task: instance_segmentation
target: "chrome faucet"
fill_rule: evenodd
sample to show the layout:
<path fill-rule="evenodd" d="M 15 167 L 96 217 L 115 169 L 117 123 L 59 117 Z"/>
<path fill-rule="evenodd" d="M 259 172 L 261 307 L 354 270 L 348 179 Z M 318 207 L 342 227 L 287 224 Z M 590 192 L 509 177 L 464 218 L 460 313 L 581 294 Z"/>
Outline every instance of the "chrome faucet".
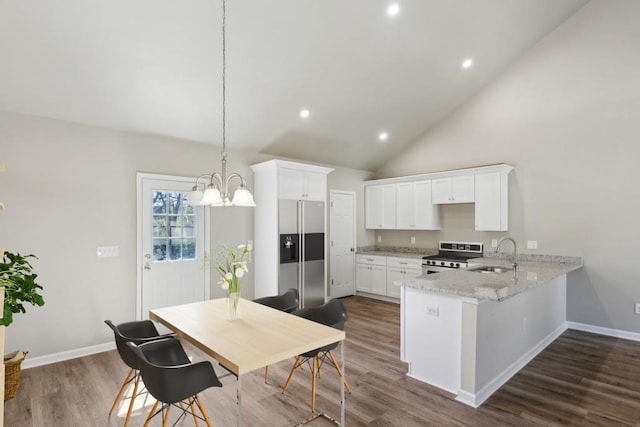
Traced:
<path fill-rule="evenodd" d="M 495 252 L 497 254 L 503 242 L 508 240 L 512 242 L 513 246 L 513 262 L 512 264 L 514 272 L 514 276 L 517 275 L 518 269 L 518 262 L 517 245 L 515 240 L 511 237 L 504 237 L 499 240 L 499 241 L 496 247 Z"/>

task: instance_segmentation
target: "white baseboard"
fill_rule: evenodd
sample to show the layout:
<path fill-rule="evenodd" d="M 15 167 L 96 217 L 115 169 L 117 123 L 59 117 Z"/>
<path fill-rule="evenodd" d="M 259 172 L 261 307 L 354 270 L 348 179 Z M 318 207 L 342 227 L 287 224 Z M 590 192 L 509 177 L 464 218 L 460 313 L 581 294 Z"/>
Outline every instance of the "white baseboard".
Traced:
<path fill-rule="evenodd" d="M 22 369 L 27 369 L 63 361 L 99 353 L 116 349 L 115 342 L 109 342 L 111 343 L 106 343 L 57 353 L 41 356 L 31 358 L 27 357 L 22 364 Z"/>
<path fill-rule="evenodd" d="M 587 332 L 603 335 L 631 340 L 636 341 L 640 341 L 640 333 L 626 331 L 609 328 L 602 327 L 586 324 L 575 322 L 567 322 L 568 329 L 572 329 Z"/>
<path fill-rule="evenodd" d="M 563 333 L 568 328 L 565 321 L 559 327 L 541 340 L 536 345 L 494 378 L 485 386 L 475 394 L 461 389 L 456 398 L 456 400 L 469 406 L 477 408 L 487 399 L 502 386 L 513 376 L 523 368 L 543 350 Z"/>

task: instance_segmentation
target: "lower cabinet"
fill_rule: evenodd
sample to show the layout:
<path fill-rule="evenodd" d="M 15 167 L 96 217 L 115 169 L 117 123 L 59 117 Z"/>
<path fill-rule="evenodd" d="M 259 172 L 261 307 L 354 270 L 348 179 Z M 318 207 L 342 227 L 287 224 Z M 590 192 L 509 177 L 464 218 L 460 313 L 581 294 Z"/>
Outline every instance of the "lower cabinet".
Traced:
<path fill-rule="evenodd" d="M 386 295 L 390 297 L 400 298 L 402 288 L 394 284 L 395 281 L 410 279 L 422 275 L 421 264 L 421 259 L 411 258 L 387 257 L 387 290 Z"/>
<path fill-rule="evenodd" d="M 395 285 L 394 282 L 419 276 L 422 274 L 420 258 L 407 258 L 378 256 L 358 255 L 356 267 L 356 287 L 357 291 L 365 292 L 380 295 L 396 298 L 400 298 L 401 292 L 401 288 Z"/>
<path fill-rule="evenodd" d="M 371 256 L 357 255 L 356 268 L 356 290 L 364 292 L 382 295 L 386 295 L 386 284 L 387 280 L 386 265 L 386 256 Z"/>

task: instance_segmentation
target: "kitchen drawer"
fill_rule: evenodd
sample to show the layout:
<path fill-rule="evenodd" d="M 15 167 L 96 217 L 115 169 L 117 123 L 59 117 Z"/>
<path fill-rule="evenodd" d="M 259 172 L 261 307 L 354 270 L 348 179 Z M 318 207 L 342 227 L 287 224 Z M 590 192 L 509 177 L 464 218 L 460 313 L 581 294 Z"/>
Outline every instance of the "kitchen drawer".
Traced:
<path fill-rule="evenodd" d="M 387 257 L 387 266 L 392 267 L 396 267 L 412 269 L 421 269 L 422 263 L 422 258 L 409 258 L 391 257 Z"/>
<path fill-rule="evenodd" d="M 356 263 L 361 264 L 375 265 L 386 266 L 387 264 L 387 257 L 378 255 L 368 255 L 360 254 L 356 256 Z"/>

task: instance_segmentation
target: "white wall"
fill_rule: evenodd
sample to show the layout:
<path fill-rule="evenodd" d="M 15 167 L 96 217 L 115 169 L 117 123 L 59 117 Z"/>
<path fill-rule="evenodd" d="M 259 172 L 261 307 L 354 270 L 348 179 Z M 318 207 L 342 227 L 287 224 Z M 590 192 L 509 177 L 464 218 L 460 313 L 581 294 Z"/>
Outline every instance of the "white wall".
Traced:
<path fill-rule="evenodd" d="M 28 306 L 26 314 L 18 314 L 6 332 L 6 347 L 8 351 L 20 348 L 30 350 L 30 356 L 40 356 L 112 341 L 112 334 L 102 322 L 105 318 L 118 322 L 135 319 L 136 275 L 136 171 L 191 176 L 220 168 L 218 147 L 76 125 L 58 121 L 0 112 L 0 157 L 7 167 L 0 180 L 0 198 L 5 202 L 6 210 L 0 217 L 0 240 L 7 250 L 35 254 L 40 258 L 34 264 L 44 290 L 45 306 L 41 308 Z M 212 211 L 212 243 L 244 241 L 253 235 L 253 213 L 248 208 L 231 208 Z M 241 153 L 229 153 L 229 170 L 240 172 L 252 182 L 252 175 Z M 96 247 L 102 245 L 119 245 L 119 258 L 96 259 Z M 212 296 L 220 294 L 216 275 L 212 274 Z M 253 279 L 249 276 L 247 294 L 252 297 Z"/>
<path fill-rule="evenodd" d="M 378 178 L 504 162 L 516 166 L 510 185 L 510 233 L 474 232 L 472 206 L 443 206 L 443 232 L 419 232 L 418 241 L 433 248 L 441 238 L 481 241 L 488 245 L 492 239 L 508 234 L 514 236 L 523 248 L 527 239 L 538 240 L 538 253 L 583 256 L 586 267 L 568 276 L 568 320 L 627 331 L 640 332 L 640 317 L 634 315 L 633 304 L 640 301 L 640 277 L 636 266 L 637 242 L 640 235 L 640 186 L 636 168 L 640 154 L 640 24 L 640 2 L 633 0 L 598 1 L 593 0 L 524 56 L 492 84 L 378 172 Z M 384 232 L 383 243 L 408 243 L 408 233 Z M 477 58 L 476 67 L 482 67 L 482 58 Z"/>

